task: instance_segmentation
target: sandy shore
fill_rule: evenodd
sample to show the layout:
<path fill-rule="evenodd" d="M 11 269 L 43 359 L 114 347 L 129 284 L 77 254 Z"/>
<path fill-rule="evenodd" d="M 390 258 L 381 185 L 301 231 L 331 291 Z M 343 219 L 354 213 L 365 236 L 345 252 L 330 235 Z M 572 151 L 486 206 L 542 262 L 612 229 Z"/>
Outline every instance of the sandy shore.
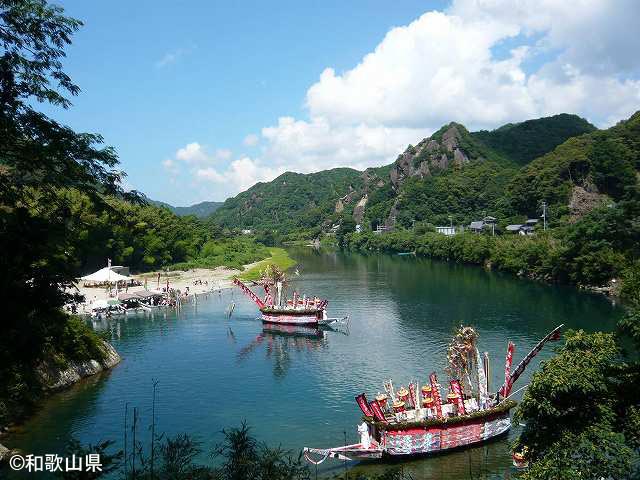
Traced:
<path fill-rule="evenodd" d="M 130 276 L 142 284 L 138 286 L 130 286 L 125 289 L 120 289 L 119 292 L 134 293 L 145 289 L 145 279 L 147 286 L 147 290 L 153 291 L 160 290 L 166 286 L 168 280 L 170 289 L 179 290 L 183 293 L 188 292 L 191 296 L 233 287 L 232 278 L 243 272 L 239 270 L 219 267 L 214 269 L 196 269 L 185 271 L 159 272 L 151 272 Z M 80 281 L 73 290 L 85 297 L 86 304 L 80 307 L 81 312 L 86 311 L 86 307 L 97 300 L 103 300 L 114 297 L 115 289 L 109 290 L 103 287 L 96 288 L 84 286 Z M 246 270 L 260 262 L 258 262 L 244 266 Z M 160 281 L 158 284 L 158 273 L 160 273 Z"/>

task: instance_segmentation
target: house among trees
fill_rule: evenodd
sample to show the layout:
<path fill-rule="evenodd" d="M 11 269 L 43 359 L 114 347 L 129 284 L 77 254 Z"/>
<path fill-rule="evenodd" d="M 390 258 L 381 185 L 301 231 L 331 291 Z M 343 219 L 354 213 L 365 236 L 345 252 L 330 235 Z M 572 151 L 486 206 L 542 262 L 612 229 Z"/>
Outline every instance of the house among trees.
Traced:
<path fill-rule="evenodd" d="M 506 231 L 512 233 L 516 233 L 522 235 L 533 235 L 536 224 L 540 221 L 537 219 L 528 219 L 525 224 L 515 224 L 506 226 Z"/>
<path fill-rule="evenodd" d="M 483 218 L 484 225 L 486 228 L 490 228 L 493 236 L 494 234 L 495 236 L 495 229 L 497 221 L 498 220 L 494 217 L 490 216 L 485 216 L 484 220 Z"/>
<path fill-rule="evenodd" d="M 469 226 L 470 231 L 473 233 L 482 233 L 483 230 L 485 225 L 484 221 L 472 221 Z"/>
<path fill-rule="evenodd" d="M 457 234 L 456 233 L 456 227 L 452 226 L 440 226 L 436 227 L 436 232 L 449 236 Z"/>
<path fill-rule="evenodd" d="M 497 220 L 495 217 L 490 216 L 486 216 L 480 221 L 472 221 L 469 226 L 470 231 L 474 233 L 482 233 L 485 228 L 490 230 L 495 236 L 495 228 Z"/>
<path fill-rule="evenodd" d="M 389 232 L 393 230 L 393 227 L 379 224 L 374 231 L 374 233 L 379 234 Z"/>

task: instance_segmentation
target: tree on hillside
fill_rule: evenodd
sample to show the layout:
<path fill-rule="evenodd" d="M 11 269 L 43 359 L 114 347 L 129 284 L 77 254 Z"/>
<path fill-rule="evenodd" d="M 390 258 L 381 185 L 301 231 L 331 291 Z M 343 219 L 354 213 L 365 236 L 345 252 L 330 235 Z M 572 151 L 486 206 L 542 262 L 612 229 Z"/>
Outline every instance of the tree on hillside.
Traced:
<path fill-rule="evenodd" d="M 336 233 L 336 239 L 337 243 L 340 247 L 344 246 L 345 241 L 345 237 L 347 234 L 355 232 L 356 228 L 356 223 L 351 216 L 345 216 L 342 220 Z"/>
<path fill-rule="evenodd" d="M 64 16 L 62 8 L 48 5 L 44 0 L 1 0 L 0 5 L 0 248 L 0 290 L 4 298 L 1 320 L 0 353 L 0 398 L 20 397 L 19 391 L 30 383 L 11 365 L 30 364 L 40 358 L 64 335 L 67 318 L 59 309 L 70 298 L 62 289 L 70 286 L 74 277 L 73 240 L 77 227 L 70 214 L 70 205 L 60 193 L 69 189 L 76 189 L 99 201 L 101 194 L 123 194 L 119 183 L 123 174 L 116 169 L 118 161 L 114 149 L 102 146 L 102 137 L 96 134 L 78 133 L 37 111 L 34 106 L 42 102 L 63 108 L 71 107 L 69 96 L 77 95 L 80 89 L 63 70 L 64 49 L 82 23 L 78 20 Z"/>

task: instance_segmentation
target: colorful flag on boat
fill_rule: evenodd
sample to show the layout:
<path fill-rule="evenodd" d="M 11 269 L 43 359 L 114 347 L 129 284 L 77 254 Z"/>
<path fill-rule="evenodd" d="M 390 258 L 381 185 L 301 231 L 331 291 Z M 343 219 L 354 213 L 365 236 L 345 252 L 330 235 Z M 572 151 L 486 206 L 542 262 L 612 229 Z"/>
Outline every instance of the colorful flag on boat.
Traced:
<path fill-rule="evenodd" d="M 476 360 L 478 371 L 478 381 L 479 399 L 480 407 L 485 408 L 488 402 L 489 398 L 487 386 L 487 375 L 485 371 L 483 359 L 478 349 L 476 347 Z"/>
<path fill-rule="evenodd" d="M 530 362 L 537 354 L 543 347 L 547 341 L 556 341 L 560 340 L 561 336 L 561 329 L 564 325 L 560 325 L 553 330 L 536 345 L 518 365 L 515 369 L 510 375 L 510 384 L 512 385 L 519 377 L 525 369 Z"/>
<path fill-rule="evenodd" d="M 436 373 L 435 372 L 430 375 L 430 384 L 432 388 L 432 397 L 434 401 L 434 405 L 436 410 L 436 414 L 438 418 L 442 418 L 442 404 L 439 386 Z"/>
<path fill-rule="evenodd" d="M 513 360 L 513 356 L 515 345 L 511 342 L 509 342 L 505 362 L 505 380 L 500 390 L 500 395 L 504 398 L 508 396 L 511 390 L 512 383 L 511 376 L 511 368 Z"/>
<path fill-rule="evenodd" d="M 355 397 L 355 399 L 365 416 L 371 417 L 375 417 L 371 409 L 367 400 L 365 392 Z"/>
<path fill-rule="evenodd" d="M 410 401 L 412 408 L 417 408 L 418 403 L 417 402 L 417 397 L 416 390 L 417 386 L 416 383 L 411 382 L 408 387 L 409 391 L 409 395 Z"/>
<path fill-rule="evenodd" d="M 387 421 L 385 417 L 379 402 L 378 400 L 373 400 L 369 405 L 371 410 L 372 410 L 374 418 L 378 421 L 387 423 Z"/>
<path fill-rule="evenodd" d="M 455 379 L 450 381 L 452 391 L 456 396 L 456 400 L 458 412 L 459 415 L 466 415 L 466 411 L 464 403 L 464 399 L 462 389 L 459 380 Z"/>

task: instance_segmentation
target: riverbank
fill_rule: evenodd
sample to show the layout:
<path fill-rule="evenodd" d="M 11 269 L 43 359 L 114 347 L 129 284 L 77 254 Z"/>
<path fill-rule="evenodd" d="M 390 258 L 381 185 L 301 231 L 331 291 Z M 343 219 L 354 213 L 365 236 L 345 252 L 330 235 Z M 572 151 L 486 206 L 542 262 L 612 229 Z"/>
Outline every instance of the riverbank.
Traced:
<path fill-rule="evenodd" d="M 66 388 L 81 379 L 112 367 L 120 361 L 118 353 L 108 344 L 99 339 L 81 320 L 69 317 L 65 343 L 79 350 L 69 355 L 58 351 L 48 354 L 45 361 L 34 367 L 16 366 L 16 385 L 21 388 L 20 401 L 11 403 L 0 398 L 0 435 L 4 426 L 27 416 L 37 403 L 48 393 Z M 189 297 L 193 297 L 217 290 L 233 288 L 232 278 L 236 276 L 258 279 L 260 271 L 268 264 L 274 264 L 285 270 L 296 263 L 283 248 L 271 247 L 269 251 L 271 256 L 263 260 L 244 265 L 243 270 L 223 267 L 218 267 L 213 269 L 197 268 L 184 271 L 152 272 L 131 276 L 142 285 L 126 288 L 129 294 L 147 288 L 151 290 L 166 287 L 168 282 L 170 288 L 181 291 Z M 85 296 L 87 303 L 109 298 L 110 292 L 104 288 L 92 288 L 78 285 L 72 291 Z M 96 353 L 97 342 L 102 342 L 103 356 Z M 4 366 L 9 369 L 14 367 Z"/>
<path fill-rule="evenodd" d="M 82 360 L 66 360 L 59 355 L 51 355 L 33 368 L 31 372 L 26 372 L 27 376 L 31 377 L 34 384 L 30 386 L 33 393 L 38 398 L 30 398 L 31 402 L 35 404 L 52 394 L 70 387 L 83 379 L 113 368 L 123 360 L 111 344 L 103 340 L 98 340 L 98 348 L 99 354 L 93 354 L 93 358 Z M 4 411 L 3 416 L 10 420 L 5 426 L 0 423 L 0 439 L 12 430 L 15 421 L 20 421 L 24 419 L 25 413 L 15 414 L 10 411 Z M 0 443 L 0 465 L 12 455 L 12 449 L 6 447 Z"/>
<path fill-rule="evenodd" d="M 507 235 L 495 236 L 467 233 L 449 236 L 433 232 L 418 234 L 408 231 L 398 231 L 382 234 L 375 234 L 371 232 L 353 233 L 345 236 L 344 249 L 368 254 L 373 252 L 398 253 L 410 252 L 424 257 L 464 264 L 476 265 L 539 281 L 572 285 L 580 289 L 588 290 L 611 296 L 618 296 L 624 289 L 624 282 L 633 266 L 625 264 L 623 255 L 612 252 L 609 259 L 594 254 L 594 258 L 576 257 L 572 250 L 573 246 L 563 238 L 549 231 L 538 233 L 534 236 Z"/>
<path fill-rule="evenodd" d="M 285 271 L 293 267 L 297 263 L 294 259 L 290 257 L 288 253 L 285 249 L 277 247 L 269 247 L 271 257 L 255 263 L 244 270 L 239 276 L 242 280 L 258 280 L 260 277 L 260 272 L 268 265 L 276 265 L 280 270 Z"/>
<path fill-rule="evenodd" d="M 212 269 L 202 268 L 196 268 L 187 270 L 155 271 L 131 276 L 132 279 L 138 281 L 141 285 L 127 287 L 123 292 L 130 293 L 145 290 L 160 290 L 168 285 L 170 289 L 178 290 L 187 296 L 200 295 L 210 292 L 233 287 L 232 279 L 237 276 L 245 280 L 258 280 L 261 272 L 267 265 L 274 264 L 284 271 L 295 265 L 296 261 L 291 258 L 285 249 L 277 247 L 269 247 L 270 257 L 259 261 L 244 265 L 242 270 L 224 267 L 217 267 Z M 112 291 L 103 287 L 89 287 L 79 284 L 72 291 L 84 296 L 86 300 L 85 307 L 98 300 L 106 300 L 111 298 Z M 81 312 L 88 313 L 87 309 L 81 307 Z"/>
<path fill-rule="evenodd" d="M 120 292 L 133 293 L 145 290 L 145 283 L 148 290 L 161 290 L 169 284 L 169 288 L 191 295 L 198 295 L 213 291 L 232 287 L 232 277 L 241 274 L 244 270 L 233 269 L 224 267 L 218 267 L 213 269 L 197 268 L 184 271 L 157 271 L 131 276 L 132 279 L 138 281 L 142 285 L 130 286 Z M 108 299 L 113 292 L 103 287 L 88 287 L 78 283 L 74 291 L 84 296 L 87 303 Z M 245 269 L 252 268 L 260 262 L 245 265 Z"/>

